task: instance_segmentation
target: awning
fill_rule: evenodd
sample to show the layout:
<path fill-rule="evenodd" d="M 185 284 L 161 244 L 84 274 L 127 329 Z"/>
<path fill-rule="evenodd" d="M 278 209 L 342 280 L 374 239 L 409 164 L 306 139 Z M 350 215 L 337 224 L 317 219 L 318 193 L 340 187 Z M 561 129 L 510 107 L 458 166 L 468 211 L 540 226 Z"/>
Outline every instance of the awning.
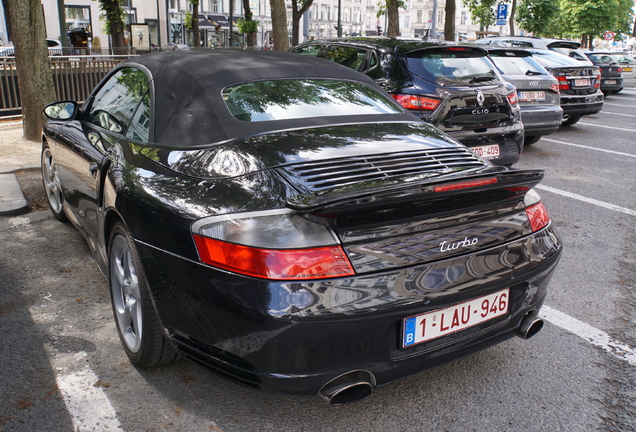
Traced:
<path fill-rule="evenodd" d="M 199 29 L 201 30 L 206 29 L 215 29 L 215 25 L 211 22 L 209 21 L 205 15 L 199 15 L 198 18 Z"/>
<path fill-rule="evenodd" d="M 207 15 L 207 17 L 208 21 L 212 23 L 213 26 L 218 25 L 222 28 L 227 29 L 229 29 L 229 20 L 226 16 L 222 15 Z"/>

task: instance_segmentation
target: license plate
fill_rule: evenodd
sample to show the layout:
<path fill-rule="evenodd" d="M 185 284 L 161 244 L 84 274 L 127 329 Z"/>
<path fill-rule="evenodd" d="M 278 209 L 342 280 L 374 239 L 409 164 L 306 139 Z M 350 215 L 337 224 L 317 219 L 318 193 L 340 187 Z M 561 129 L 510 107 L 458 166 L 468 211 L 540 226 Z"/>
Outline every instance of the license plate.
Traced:
<path fill-rule="evenodd" d="M 605 80 L 605 84 L 616 84 L 616 80 Z"/>
<path fill-rule="evenodd" d="M 625 72 L 632 72 L 633 70 L 633 68 L 629 67 L 624 67 L 623 70 Z"/>
<path fill-rule="evenodd" d="M 471 147 L 470 149 L 476 154 L 481 157 L 486 158 L 491 158 L 500 156 L 500 149 L 499 145 L 486 145 L 488 146 Z"/>
<path fill-rule="evenodd" d="M 545 92 L 543 91 L 531 91 L 529 92 L 525 91 L 521 91 L 519 95 L 519 100 L 522 101 L 545 101 Z"/>
<path fill-rule="evenodd" d="M 501 291 L 465 302 L 457 305 L 404 319 L 403 326 L 403 348 L 408 347 L 466 329 L 500 316 L 507 314 L 509 303 L 509 288 Z"/>
<path fill-rule="evenodd" d="M 574 82 L 574 86 L 589 86 L 590 84 L 590 83 L 589 79 L 575 79 Z"/>

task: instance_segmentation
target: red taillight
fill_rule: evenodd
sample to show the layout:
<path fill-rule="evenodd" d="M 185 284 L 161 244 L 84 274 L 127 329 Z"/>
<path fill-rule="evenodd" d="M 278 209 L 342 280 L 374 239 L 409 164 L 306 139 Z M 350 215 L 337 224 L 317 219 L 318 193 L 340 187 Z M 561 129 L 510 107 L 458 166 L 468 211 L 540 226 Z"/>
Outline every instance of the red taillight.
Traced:
<path fill-rule="evenodd" d="M 559 85 L 558 83 L 552 83 L 551 86 L 551 90 L 556 93 L 559 94 L 560 94 Z"/>
<path fill-rule="evenodd" d="M 308 249 L 284 250 L 270 250 L 228 243 L 194 234 L 194 238 L 201 260 L 205 263 L 234 272 L 250 276 L 268 279 L 312 279 L 349 276 L 355 274 L 343 249 L 339 246 L 332 246 Z"/>
<path fill-rule="evenodd" d="M 569 90 L 570 88 L 569 82 L 566 76 L 558 76 L 557 78 L 559 82 L 558 88 L 560 89 L 558 90 Z"/>
<path fill-rule="evenodd" d="M 507 95 L 507 98 L 511 106 L 515 107 L 518 103 L 518 97 L 517 92 L 514 92 Z"/>
<path fill-rule="evenodd" d="M 533 233 L 547 226 L 550 221 L 550 218 L 544 205 L 542 202 L 533 205 L 526 208 L 526 213 Z"/>
<path fill-rule="evenodd" d="M 618 73 L 622 73 L 622 67 L 619 67 L 617 70 Z"/>
<path fill-rule="evenodd" d="M 497 183 L 497 178 L 489 178 L 485 179 L 461 182 L 438 186 L 434 187 L 434 192 L 444 192 L 456 190 L 460 189 L 469 188 L 487 185 L 493 184 Z"/>
<path fill-rule="evenodd" d="M 192 226 L 193 237 L 200 260 L 204 263 L 233 272 L 254 277 L 277 280 L 314 279 L 349 276 L 355 274 L 350 262 L 337 237 L 320 217 L 304 216 L 285 209 L 256 212 L 239 213 L 207 217 L 196 221 Z"/>
<path fill-rule="evenodd" d="M 429 112 L 433 112 L 440 104 L 442 100 L 433 98 L 407 94 L 392 94 L 391 96 L 403 107 L 409 110 L 425 111 Z"/>

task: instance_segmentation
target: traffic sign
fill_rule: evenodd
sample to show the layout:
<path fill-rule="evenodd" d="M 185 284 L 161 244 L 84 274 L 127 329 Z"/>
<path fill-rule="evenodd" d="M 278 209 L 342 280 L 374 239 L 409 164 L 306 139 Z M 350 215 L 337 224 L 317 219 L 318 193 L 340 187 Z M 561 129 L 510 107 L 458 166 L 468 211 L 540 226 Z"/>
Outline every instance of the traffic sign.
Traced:
<path fill-rule="evenodd" d="M 507 25 L 507 20 L 505 19 L 497 19 L 496 25 L 500 26 L 504 26 Z"/>
<path fill-rule="evenodd" d="M 499 4 L 497 8 L 497 20 L 505 20 L 507 19 L 507 15 L 508 5 L 506 4 Z M 497 24 L 500 25 L 502 24 Z"/>
<path fill-rule="evenodd" d="M 615 34 L 613 32 L 609 31 L 606 31 L 603 36 L 605 40 L 609 41 L 614 39 Z"/>

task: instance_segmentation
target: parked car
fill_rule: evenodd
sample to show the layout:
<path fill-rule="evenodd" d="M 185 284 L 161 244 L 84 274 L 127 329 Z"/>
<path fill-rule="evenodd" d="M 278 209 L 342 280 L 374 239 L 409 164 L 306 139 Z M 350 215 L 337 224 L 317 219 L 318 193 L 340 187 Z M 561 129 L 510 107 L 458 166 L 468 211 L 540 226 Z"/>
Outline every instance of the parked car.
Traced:
<path fill-rule="evenodd" d="M 150 367 L 172 362 L 182 356 L 227 379 L 248 387 L 286 395 L 319 396 L 335 405 L 367 397 L 375 387 L 469 355 L 517 335 L 528 339 L 543 325 L 537 315 L 563 248 L 534 186 L 544 177 L 541 170 L 516 170 L 496 166 L 403 109 L 370 78 L 326 60 L 273 51 L 195 50 L 146 54 L 122 62 L 107 75 L 82 106 L 66 100 L 46 106 L 42 159 L 43 182 L 52 212 L 60 220 L 68 219 L 81 231 L 109 283 L 116 325 L 126 354 L 136 366 Z"/>
<path fill-rule="evenodd" d="M 548 38 L 543 38 L 531 36 L 494 36 L 477 40 L 476 43 L 482 45 L 487 45 L 495 47 L 505 47 L 528 48 L 551 50 L 568 56 L 580 61 L 587 62 L 589 61 L 586 55 L 580 48 L 581 44 L 580 42 Z"/>
<path fill-rule="evenodd" d="M 622 74 L 624 79 L 623 84 L 635 84 L 636 74 L 636 59 L 628 52 L 615 52 L 603 52 L 608 53 L 614 57 L 618 63 L 622 68 Z"/>
<path fill-rule="evenodd" d="M 531 145 L 537 142 L 544 135 L 548 135 L 556 131 L 560 127 L 563 116 L 563 110 L 560 105 L 559 85 L 557 79 L 553 76 L 534 59 L 529 51 L 525 50 L 510 48 L 488 47 L 488 53 L 490 58 L 497 67 L 503 78 L 517 87 L 519 104 L 521 108 L 521 116 L 524 126 L 524 145 Z"/>
<path fill-rule="evenodd" d="M 569 126 L 578 122 L 582 116 L 597 114 L 603 107 L 604 96 L 600 89 L 601 77 L 599 69 L 590 62 L 583 62 L 562 54 L 549 50 L 527 49 L 533 54 L 533 58 L 557 78 L 559 85 L 561 106 L 564 112 L 563 126 Z"/>
<path fill-rule="evenodd" d="M 49 56 L 61 56 L 63 52 L 63 48 L 61 42 L 58 40 L 47 38 L 46 41 L 49 52 Z M 15 55 L 14 46 L 6 46 L 4 47 L 0 47 L 0 57 L 9 57 Z"/>
<path fill-rule="evenodd" d="M 592 51 L 584 51 L 591 62 L 598 67 L 601 73 L 601 79 L 600 90 L 606 95 L 620 92 L 623 88 L 623 82 L 622 67 L 619 65 L 617 60 L 611 55 Z"/>
<path fill-rule="evenodd" d="M 295 53 L 325 58 L 362 72 L 375 79 L 390 95 L 411 112 L 457 139 L 479 155 L 501 165 L 511 165 L 517 162 L 523 149 L 523 131 L 516 89 L 502 79 L 496 68 L 488 58 L 485 50 L 479 47 L 438 42 L 424 42 L 418 39 L 374 38 L 343 38 L 312 41 L 297 46 L 289 50 Z"/>

